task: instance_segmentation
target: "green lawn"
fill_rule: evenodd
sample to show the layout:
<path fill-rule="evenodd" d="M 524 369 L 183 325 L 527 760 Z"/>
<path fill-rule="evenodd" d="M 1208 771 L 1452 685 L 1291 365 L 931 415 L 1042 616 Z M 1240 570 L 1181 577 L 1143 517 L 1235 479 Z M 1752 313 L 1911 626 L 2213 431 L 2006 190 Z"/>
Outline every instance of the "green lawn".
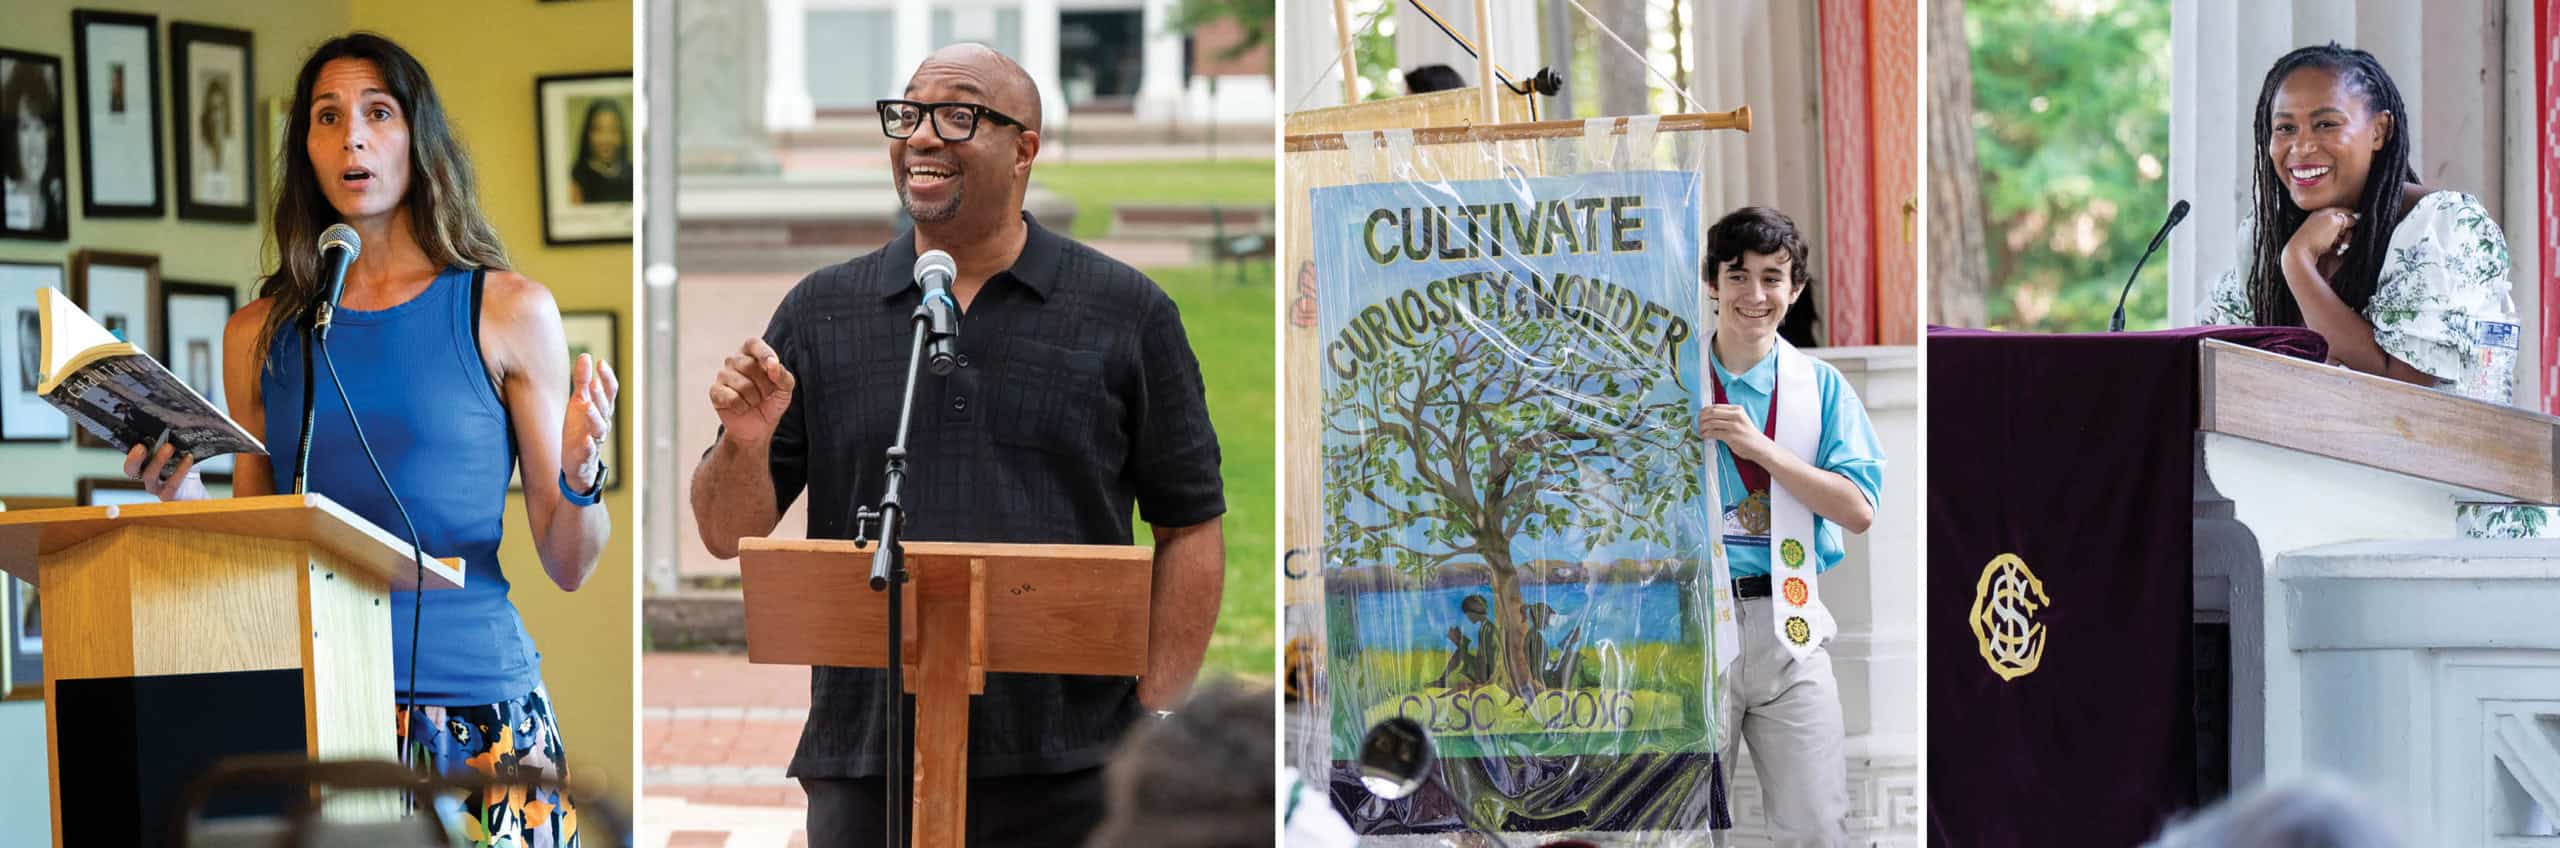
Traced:
<path fill-rule="evenodd" d="M 1179 304 L 1188 338 L 1201 364 L 1210 411 L 1220 441 L 1227 512 L 1222 524 L 1227 550 L 1226 577 L 1219 621 L 1204 666 L 1203 675 L 1245 675 L 1269 682 L 1275 659 L 1277 554 L 1276 539 L 1275 417 L 1276 395 L 1271 262 L 1249 265 L 1246 284 L 1238 284 L 1233 266 L 1146 270 Z M 1137 538 L 1149 538 L 1141 525 Z"/>
<path fill-rule="evenodd" d="M 1221 443 L 1227 512 L 1222 523 L 1228 558 L 1221 612 L 1202 675 L 1241 675 L 1270 681 L 1275 661 L 1277 550 L 1275 415 L 1276 402 L 1273 264 L 1264 260 L 1247 266 L 1242 284 L 1233 265 L 1142 269 L 1171 295 L 1181 309 L 1188 338 L 1201 364 L 1210 410 Z M 1045 163 L 1035 168 L 1033 181 L 1073 202 L 1078 210 L 1070 232 L 1079 240 L 1107 236 L 1112 206 L 1122 203 L 1271 204 L 1275 173 L 1270 159 L 1240 159 L 1231 161 Z M 1137 538 L 1148 539 L 1146 528 L 1139 526 Z"/>
<path fill-rule="evenodd" d="M 1077 209 L 1071 232 L 1078 240 L 1107 236 L 1112 207 L 1120 202 L 1271 205 L 1274 191 L 1274 161 L 1267 159 L 1241 159 L 1230 161 L 1043 163 L 1034 168 L 1032 182 L 1073 200 Z M 1268 331 L 1258 337 L 1264 345 L 1263 359 L 1270 359 Z M 1268 318 L 1271 304 L 1264 302 L 1257 319 Z"/>

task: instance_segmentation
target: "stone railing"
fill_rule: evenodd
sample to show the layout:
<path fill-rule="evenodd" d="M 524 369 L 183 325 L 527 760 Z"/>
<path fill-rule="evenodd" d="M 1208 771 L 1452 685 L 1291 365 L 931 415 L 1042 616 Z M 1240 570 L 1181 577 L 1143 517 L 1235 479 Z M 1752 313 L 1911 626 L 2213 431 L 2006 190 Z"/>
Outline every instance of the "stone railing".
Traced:
<path fill-rule="evenodd" d="M 2340 776 L 2358 789 L 2414 845 L 2552 844 L 2528 837 L 2554 837 L 2553 816 L 2560 813 L 2560 540 L 2458 540 L 2343 543 L 2278 555 L 2273 586 L 2290 613 L 2291 628 L 2282 649 L 2298 663 L 2302 710 L 2291 729 L 2303 741 L 2302 770 Z"/>

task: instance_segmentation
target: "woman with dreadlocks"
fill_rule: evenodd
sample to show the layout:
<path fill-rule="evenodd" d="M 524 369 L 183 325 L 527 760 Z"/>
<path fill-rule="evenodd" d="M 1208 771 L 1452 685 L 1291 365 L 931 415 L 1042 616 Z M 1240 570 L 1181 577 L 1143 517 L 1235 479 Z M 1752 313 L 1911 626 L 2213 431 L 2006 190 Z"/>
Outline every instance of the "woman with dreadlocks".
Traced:
<path fill-rule="evenodd" d="M 2309 327 L 2326 338 L 2332 362 L 2361 371 L 2503 404 L 2510 401 L 2517 337 L 2505 238 L 2485 207 L 2470 194 L 2420 185 L 2411 158 L 2413 121 L 2396 85 L 2370 53 L 2333 44 L 2297 49 L 2281 58 L 2265 76 L 2254 117 L 2256 152 L 2252 250 L 2245 264 L 2223 276 L 2201 309 L 2201 323 Z"/>

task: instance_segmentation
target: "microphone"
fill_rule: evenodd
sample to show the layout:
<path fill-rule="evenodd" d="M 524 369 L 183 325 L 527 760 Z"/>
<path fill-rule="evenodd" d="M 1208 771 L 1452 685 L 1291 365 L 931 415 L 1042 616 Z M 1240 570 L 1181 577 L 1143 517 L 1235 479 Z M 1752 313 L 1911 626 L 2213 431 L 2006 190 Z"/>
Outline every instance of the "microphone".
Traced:
<path fill-rule="evenodd" d="M 344 276 L 349 266 L 361 255 L 360 237 L 353 228 L 343 223 L 330 226 L 320 237 L 318 243 L 321 261 L 320 267 L 325 284 L 326 298 L 318 307 L 313 327 L 319 339 L 325 341 L 332 323 L 335 308 L 343 293 Z"/>
<path fill-rule="evenodd" d="M 2183 220 L 2190 208 L 2190 203 L 2181 199 L 2173 207 L 2135 266 L 2120 294 L 2119 301 L 2111 318 L 2109 329 L 2110 333 L 2122 331 L 2125 323 L 2125 303 L 2135 278 L 2149 257 L 2162 247 L 2169 232 Z"/>
<path fill-rule="evenodd" d="M 928 370 L 937 376 L 949 374 L 956 365 L 956 340 L 959 330 L 959 308 L 948 287 L 956 277 L 956 264 L 950 255 L 940 250 L 931 250 L 919 256 L 914 268 L 914 281 L 925 291 L 917 317 L 926 322 L 928 333 Z"/>

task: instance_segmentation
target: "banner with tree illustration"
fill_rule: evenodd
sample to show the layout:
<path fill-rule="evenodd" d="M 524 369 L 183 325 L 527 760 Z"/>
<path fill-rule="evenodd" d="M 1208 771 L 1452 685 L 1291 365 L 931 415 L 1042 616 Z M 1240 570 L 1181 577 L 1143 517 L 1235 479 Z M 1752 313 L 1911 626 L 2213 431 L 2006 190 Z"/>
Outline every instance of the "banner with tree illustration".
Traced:
<path fill-rule="evenodd" d="M 1333 186 L 1312 191 L 1322 412 L 1322 541 L 1333 759 L 1350 760 L 1365 728 L 1396 714 L 1425 723 L 1444 758 L 1710 753 L 1715 746 L 1709 457 L 1693 430 L 1699 391 L 1698 175 L 1684 171 L 1617 171 L 1568 176 Z"/>

